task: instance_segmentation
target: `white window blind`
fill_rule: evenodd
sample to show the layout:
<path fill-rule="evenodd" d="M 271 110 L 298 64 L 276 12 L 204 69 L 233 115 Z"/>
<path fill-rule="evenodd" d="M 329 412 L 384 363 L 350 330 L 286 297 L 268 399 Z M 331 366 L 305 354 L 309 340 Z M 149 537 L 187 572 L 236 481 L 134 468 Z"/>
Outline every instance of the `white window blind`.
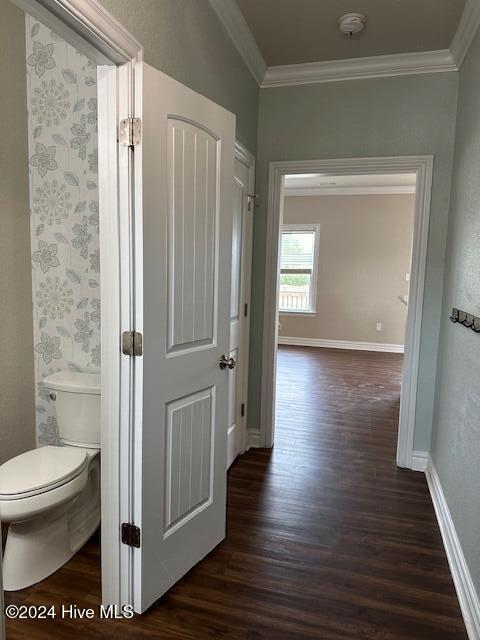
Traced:
<path fill-rule="evenodd" d="M 315 276 L 316 254 L 318 246 L 318 225 L 312 225 L 304 228 L 297 225 L 284 225 L 281 236 L 280 274 L 279 310 L 284 312 L 311 313 L 315 311 Z"/>
<path fill-rule="evenodd" d="M 314 258 L 315 231 L 306 231 L 283 231 L 282 236 L 281 259 L 281 273 L 308 273 L 312 274 L 313 270 Z"/>

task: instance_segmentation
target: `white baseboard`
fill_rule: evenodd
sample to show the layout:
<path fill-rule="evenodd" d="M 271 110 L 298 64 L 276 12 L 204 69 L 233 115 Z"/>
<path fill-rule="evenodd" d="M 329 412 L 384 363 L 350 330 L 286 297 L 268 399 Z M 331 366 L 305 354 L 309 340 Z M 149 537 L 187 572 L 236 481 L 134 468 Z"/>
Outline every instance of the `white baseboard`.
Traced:
<path fill-rule="evenodd" d="M 480 601 L 465 559 L 439 478 L 433 462 L 429 456 L 426 472 L 427 481 L 449 564 L 467 631 L 469 640 L 480 640 Z"/>
<path fill-rule="evenodd" d="M 429 453 L 425 451 L 415 451 L 415 449 L 412 453 L 412 464 L 411 469 L 415 471 L 425 472 L 427 468 Z"/>
<path fill-rule="evenodd" d="M 251 448 L 258 448 L 264 446 L 263 442 L 263 438 L 260 429 L 252 428 L 248 427 L 247 430 L 247 450 Z"/>
<path fill-rule="evenodd" d="M 278 336 L 278 344 L 297 346 L 301 346 L 320 347 L 355 350 L 374 351 L 383 352 L 400 353 L 404 353 L 404 345 L 398 344 L 390 344 L 366 342 L 321 339 L 297 337 Z"/>

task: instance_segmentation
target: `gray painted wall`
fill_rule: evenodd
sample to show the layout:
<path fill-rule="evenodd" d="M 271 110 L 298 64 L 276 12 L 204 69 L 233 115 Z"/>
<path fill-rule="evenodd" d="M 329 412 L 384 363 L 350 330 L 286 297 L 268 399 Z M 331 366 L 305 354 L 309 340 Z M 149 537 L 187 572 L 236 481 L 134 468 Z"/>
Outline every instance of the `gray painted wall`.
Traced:
<path fill-rule="evenodd" d="M 249 425 L 254 427 L 260 424 L 260 388 L 262 361 L 262 334 L 268 175 L 269 161 L 302 159 L 433 154 L 435 158 L 430 232 L 429 237 L 417 409 L 415 448 L 427 451 L 431 437 L 436 359 L 440 321 L 444 262 L 458 82 L 458 73 L 445 73 L 264 89 L 260 93 L 257 165 L 257 191 L 260 195 L 260 207 L 255 211 L 251 351 L 251 363 L 249 385 Z"/>
<path fill-rule="evenodd" d="M 255 154 L 258 110 L 258 86 L 222 26 L 207 0 L 100 0 L 106 9 L 114 16 L 144 45 L 146 62 L 235 113 L 237 117 L 237 137 L 251 152 Z"/>
<path fill-rule="evenodd" d="M 31 278 L 27 127 L 27 108 L 25 66 L 25 15 L 7 0 L 0 0 L 0 82 L 2 89 L 2 118 L 0 122 L 0 210 L 2 225 L 0 237 L 0 287 L 2 307 L 2 366 L 0 370 L 0 463 L 35 446 L 34 384 L 33 369 L 32 292 Z"/>
<path fill-rule="evenodd" d="M 480 469 L 480 336 L 461 326 L 454 325 L 447 319 L 453 305 L 480 316 L 480 83 L 480 32 L 476 37 L 461 69 L 460 76 L 457 123 L 444 290 L 444 299 L 438 359 L 438 372 L 431 454 L 439 475 L 444 492 L 477 592 L 480 593 Z"/>

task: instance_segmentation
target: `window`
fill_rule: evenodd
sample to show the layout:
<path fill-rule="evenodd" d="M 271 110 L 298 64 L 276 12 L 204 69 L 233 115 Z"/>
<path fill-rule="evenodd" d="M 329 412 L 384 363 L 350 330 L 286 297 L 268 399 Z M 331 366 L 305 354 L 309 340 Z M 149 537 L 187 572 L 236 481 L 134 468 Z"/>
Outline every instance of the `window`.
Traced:
<path fill-rule="evenodd" d="M 316 282 L 316 272 L 318 257 L 319 235 L 319 225 L 283 225 L 281 235 L 280 276 L 279 299 L 279 311 L 283 313 L 315 313 Z"/>

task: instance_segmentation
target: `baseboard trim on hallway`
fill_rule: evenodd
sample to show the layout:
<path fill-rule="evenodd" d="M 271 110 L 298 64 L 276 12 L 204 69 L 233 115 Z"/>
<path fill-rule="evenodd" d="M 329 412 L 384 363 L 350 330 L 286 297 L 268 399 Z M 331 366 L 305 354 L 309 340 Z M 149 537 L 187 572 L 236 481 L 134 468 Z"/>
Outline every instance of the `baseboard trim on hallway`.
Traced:
<path fill-rule="evenodd" d="M 278 336 L 278 344 L 294 346 L 305 346 L 343 349 L 369 351 L 400 353 L 404 353 L 404 345 L 353 341 L 321 339 L 297 337 Z"/>
<path fill-rule="evenodd" d="M 469 640 L 480 640 L 480 602 L 467 564 L 461 546 L 436 469 L 429 455 L 426 471 L 426 477 L 443 541 L 450 568 L 468 635 Z"/>
<path fill-rule="evenodd" d="M 264 446 L 262 439 L 262 435 L 260 429 L 252 428 L 249 427 L 247 430 L 247 450 L 251 448 L 259 448 Z"/>
<path fill-rule="evenodd" d="M 411 469 L 415 471 L 424 472 L 426 471 L 428 462 L 429 454 L 427 451 L 418 451 L 414 450 L 412 453 L 412 464 Z"/>

